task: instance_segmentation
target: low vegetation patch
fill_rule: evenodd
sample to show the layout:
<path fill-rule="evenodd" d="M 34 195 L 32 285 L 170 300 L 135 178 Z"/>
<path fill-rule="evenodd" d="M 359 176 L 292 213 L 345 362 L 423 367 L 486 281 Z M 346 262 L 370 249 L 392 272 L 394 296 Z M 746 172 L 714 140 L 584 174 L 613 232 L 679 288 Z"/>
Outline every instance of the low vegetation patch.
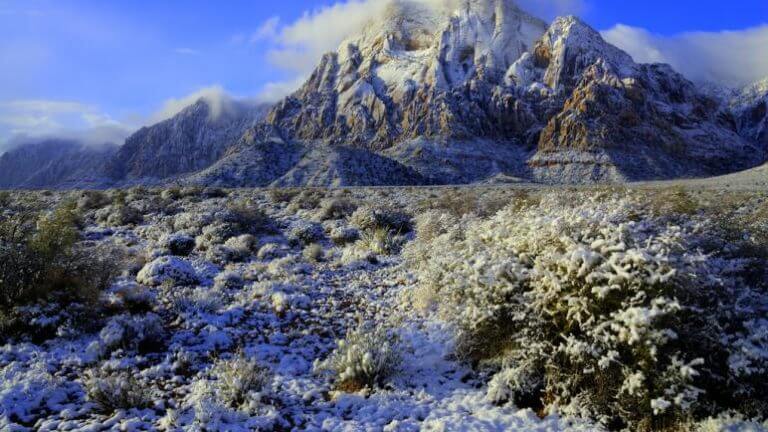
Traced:
<path fill-rule="evenodd" d="M 726 239 L 718 239 L 710 219 L 691 217 L 696 211 L 686 198 L 675 204 L 686 217 L 657 219 L 653 201 L 648 208 L 634 197 L 614 198 L 584 194 L 578 200 L 549 197 L 537 206 L 525 208 L 510 207 L 489 220 L 444 227 L 419 223 L 427 243 L 411 247 L 441 251 L 437 254 L 412 254 L 423 286 L 432 291 L 442 313 L 460 329 L 458 354 L 473 364 L 496 371 L 489 385 L 489 398 L 497 402 L 510 401 L 546 412 L 553 411 L 595 419 L 611 429 L 648 430 L 675 429 L 689 422 L 732 410 L 741 411 L 747 418 L 768 416 L 768 296 L 764 286 L 754 285 L 750 269 L 767 265 L 759 256 L 742 256 L 728 249 Z"/>

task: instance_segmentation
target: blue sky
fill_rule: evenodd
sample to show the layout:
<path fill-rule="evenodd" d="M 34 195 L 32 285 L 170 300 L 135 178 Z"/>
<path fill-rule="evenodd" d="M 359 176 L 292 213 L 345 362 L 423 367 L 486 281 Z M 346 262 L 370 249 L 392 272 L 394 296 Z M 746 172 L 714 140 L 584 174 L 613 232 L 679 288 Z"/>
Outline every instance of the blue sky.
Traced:
<path fill-rule="evenodd" d="M 283 1 L 233 0 L 215 2 L 210 0 L 136 0 L 114 1 L 60 0 L 0 0 L 0 146 L 15 133 L 35 134 L 60 130 L 116 127 L 130 129 L 160 119 L 187 101 L 184 97 L 205 88 L 238 96 L 273 99 L 296 85 L 323 50 L 331 49 L 346 28 L 344 1 L 327 0 L 287 0 Z M 574 12 L 599 30 L 610 30 L 609 40 L 622 44 L 641 60 L 679 62 L 682 69 L 688 64 L 696 65 L 691 73 L 722 61 L 680 58 L 692 45 L 713 45 L 702 36 L 722 38 L 722 30 L 733 30 L 732 39 L 757 30 L 759 34 L 750 36 L 752 45 L 760 47 L 764 29 L 768 31 L 768 0 L 711 1 L 677 0 L 650 0 L 629 2 L 614 0 L 523 0 L 549 18 L 560 13 Z M 711 32 L 699 35 L 692 42 L 690 32 Z M 698 57 L 715 56 L 705 52 Z M 768 45 L 763 46 L 768 59 Z"/>

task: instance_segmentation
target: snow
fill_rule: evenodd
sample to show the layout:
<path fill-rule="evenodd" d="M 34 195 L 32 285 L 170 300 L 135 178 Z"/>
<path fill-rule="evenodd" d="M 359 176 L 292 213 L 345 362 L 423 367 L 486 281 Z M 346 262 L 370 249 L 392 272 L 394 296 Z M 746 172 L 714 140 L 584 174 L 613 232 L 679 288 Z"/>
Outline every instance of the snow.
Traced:
<path fill-rule="evenodd" d="M 252 238 L 212 238 L 209 246 L 244 244 L 247 256 L 214 265 L 203 250 L 192 250 L 187 258 L 163 256 L 132 272 L 127 270 L 102 297 L 104 318 L 94 323 L 95 329 L 55 336 L 40 345 L 15 339 L 0 347 L 0 430 L 204 430 L 411 431 L 600 431 L 594 421 L 554 409 L 544 417 L 510 403 L 510 382 L 517 380 L 516 386 L 537 385 L 528 365 L 502 369 L 497 375 L 473 368 L 456 354 L 461 330 L 433 308 L 442 300 L 421 291 L 424 271 L 413 258 L 429 256 L 444 260 L 452 270 L 468 265 L 474 275 L 453 281 L 479 296 L 501 294 L 516 274 L 520 282 L 537 274 L 505 255 L 503 247 L 487 257 L 478 243 L 472 251 L 457 250 L 459 233 L 475 235 L 487 242 L 503 242 L 508 249 L 511 230 L 503 221 L 520 221 L 514 213 L 501 213 L 491 222 L 477 222 L 475 215 L 457 216 L 441 210 L 424 211 L 444 189 L 362 189 L 345 192 L 361 204 L 359 214 L 321 225 L 313 222 L 318 211 L 273 203 L 262 190 L 231 190 L 229 200 L 253 199 L 274 219 L 281 232 Z M 628 207 L 624 203 L 612 201 L 553 215 L 540 215 L 531 225 L 556 234 L 574 220 L 598 218 L 603 225 L 617 228 L 583 238 L 581 246 L 564 255 L 564 274 L 595 275 L 594 284 L 609 287 L 619 275 L 636 281 L 646 276 L 639 268 L 663 261 L 663 247 L 652 243 L 634 249 L 620 234 L 649 227 L 616 225 Z M 336 246 L 326 233 L 371 229 L 370 224 L 410 224 L 407 214 L 416 214 L 417 235 L 403 236 L 408 243 L 404 253 L 376 254 L 357 243 Z M 101 412 L 87 394 L 92 387 L 121 388 L 87 380 L 90 371 L 106 379 L 133 376 L 152 400 L 149 408 Z M 768 325 L 763 319 L 745 324 L 748 334 L 735 340 L 730 366 L 744 376 L 758 376 L 766 361 Z M 632 308 L 612 317 L 618 337 L 630 343 L 648 339 L 649 322 L 678 306 L 671 301 Z M 151 254 L 178 230 L 161 208 L 146 215 L 144 225 L 122 229 L 124 237 L 134 239 L 133 249 Z M 221 218 L 222 201 L 179 199 L 175 221 L 206 221 L 185 224 L 185 239 L 196 237 Z M 384 377 L 378 388 L 340 391 L 337 380 L 376 373 Z M 477 193 L 507 204 L 516 200 L 516 190 L 489 188 Z M 304 241 L 316 241 L 323 249 L 325 259 L 315 262 L 303 258 Z M 635 373 L 624 382 L 623 391 L 632 396 L 642 388 L 644 377 Z M 461 313 L 476 321 L 488 315 L 477 303 L 467 302 Z M 674 365 L 680 376 L 691 378 L 702 368 L 696 361 Z M 687 402 L 676 395 L 656 400 L 652 409 L 663 410 Z M 562 343 L 570 356 L 588 350 L 583 341 L 573 338 Z M 605 351 L 599 362 L 607 368 L 619 360 L 617 352 Z M 712 419 L 714 423 L 754 425 L 747 420 Z M 673 245 L 675 228 L 670 228 L 665 245 Z M 421 238 L 441 238 L 440 248 Z M 470 290 L 482 284 L 500 291 Z M 109 241 L 115 234 L 106 233 L 97 241 Z M 322 191 L 326 198 L 344 191 Z M 662 280 L 667 271 L 651 272 Z M 257 375 L 238 375 L 252 369 Z M 242 401 L 232 394 L 246 394 Z"/>
<path fill-rule="evenodd" d="M 193 283 L 197 281 L 197 276 L 195 270 L 190 263 L 182 259 L 175 257 L 164 256 L 157 259 L 146 265 L 137 275 L 137 280 L 139 283 L 151 286 L 158 286 L 168 282 L 176 283 L 184 285 Z"/>

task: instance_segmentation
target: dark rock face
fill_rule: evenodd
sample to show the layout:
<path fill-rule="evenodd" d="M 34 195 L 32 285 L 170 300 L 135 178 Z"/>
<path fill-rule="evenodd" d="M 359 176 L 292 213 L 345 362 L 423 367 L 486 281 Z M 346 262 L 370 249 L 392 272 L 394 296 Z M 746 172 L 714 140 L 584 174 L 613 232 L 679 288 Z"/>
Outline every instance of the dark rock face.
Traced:
<path fill-rule="evenodd" d="M 760 144 L 764 151 L 768 152 L 768 79 L 766 79 L 748 86 L 735 96 L 731 102 L 734 113 L 736 126 L 740 134 L 747 139 L 754 141 Z"/>
<path fill-rule="evenodd" d="M 65 140 L 48 139 L 38 142 L 25 144 L 3 154 L 0 158 L 0 189 L 78 188 L 101 187 L 105 180 L 99 174 L 101 169 L 117 149 L 117 145 L 87 146 L 75 141 Z"/>

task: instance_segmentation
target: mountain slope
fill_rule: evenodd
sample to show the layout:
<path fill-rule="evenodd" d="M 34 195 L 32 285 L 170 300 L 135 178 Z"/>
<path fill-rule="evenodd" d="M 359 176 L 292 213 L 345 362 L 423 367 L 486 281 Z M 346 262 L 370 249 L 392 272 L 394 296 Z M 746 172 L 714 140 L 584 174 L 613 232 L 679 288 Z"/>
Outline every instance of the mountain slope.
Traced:
<path fill-rule="evenodd" d="M 0 188 L 5 189 L 23 188 L 27 189 L 50 188 L 77 188 L 102 187 L 106 180 L 99 174 L 104 166 L 117 149 L 116 145 L 108 144 L 97 146 L 86 145 L 73 140 L 46 139 L 38 142 L 27 143 L 0 155 Z"/>
<path fill-rule="evenodd" d="M 114 182 L 133 181 L 162 180 L 208 168 L 223 156 L 228 148 L 236 143 L 242 136 L 246 130 L 260 120 L 266 112 L 266 106 L 244 107 L 234 103 L 222 110 L 214 110 L 213 104 L 203 98 L 171 118 L 152 126 L 143 128 L 129 137 L 105 169 L 107 173 Z"/>
<path fill-rule="evenodd" d="M 361 35 L 346 40 L 336 52 L 325 55 L 302 89 L 275 106 L 266 119 L 290 140 L 357 147 L 387 155 L 404 164 L 416 167 L 409 155 L 429 153 L 440 147 L 440 157 L 420 162 L 422 176 L 441 171 L 438 181 L 449 183 L 482 177 L 472 164 L 462 167 L 462 152 L 452 149 L 472 141 L 490 143 L 487 158 L 502 153 L 492 165 L 504 168 L 502 174 L 521 176 L 546 182 L 569 183 L 655 179 L 716 175 L 748 168 L 764 160 L 761 148 L 738 134 L 731 112 L 666 65 L 638 65 L 629 55 L 604 41 L 599 33 L 574 17 L 559 18 L 549 26 L 521 11 L 512 0 L 477 0 L 463 3 L 455 10 L 434 9 L 413 1 L 392 2 L 383 21 L 373 24 Z M 459 166 L 451 171 L 429 168 L 430 164 Z M 516 155 L 525 161 L 509 161 L 508 155 Z M 405 152 L 393 148 L 409 148 Z"/>
<path fill-rule="evenodd" d="M 762 144 L 764 148 L 768 148 L 768 78 L 745 87 L 732 99 L 731 104 L 736 116 L 738 128 L 742 136 Z"/>

